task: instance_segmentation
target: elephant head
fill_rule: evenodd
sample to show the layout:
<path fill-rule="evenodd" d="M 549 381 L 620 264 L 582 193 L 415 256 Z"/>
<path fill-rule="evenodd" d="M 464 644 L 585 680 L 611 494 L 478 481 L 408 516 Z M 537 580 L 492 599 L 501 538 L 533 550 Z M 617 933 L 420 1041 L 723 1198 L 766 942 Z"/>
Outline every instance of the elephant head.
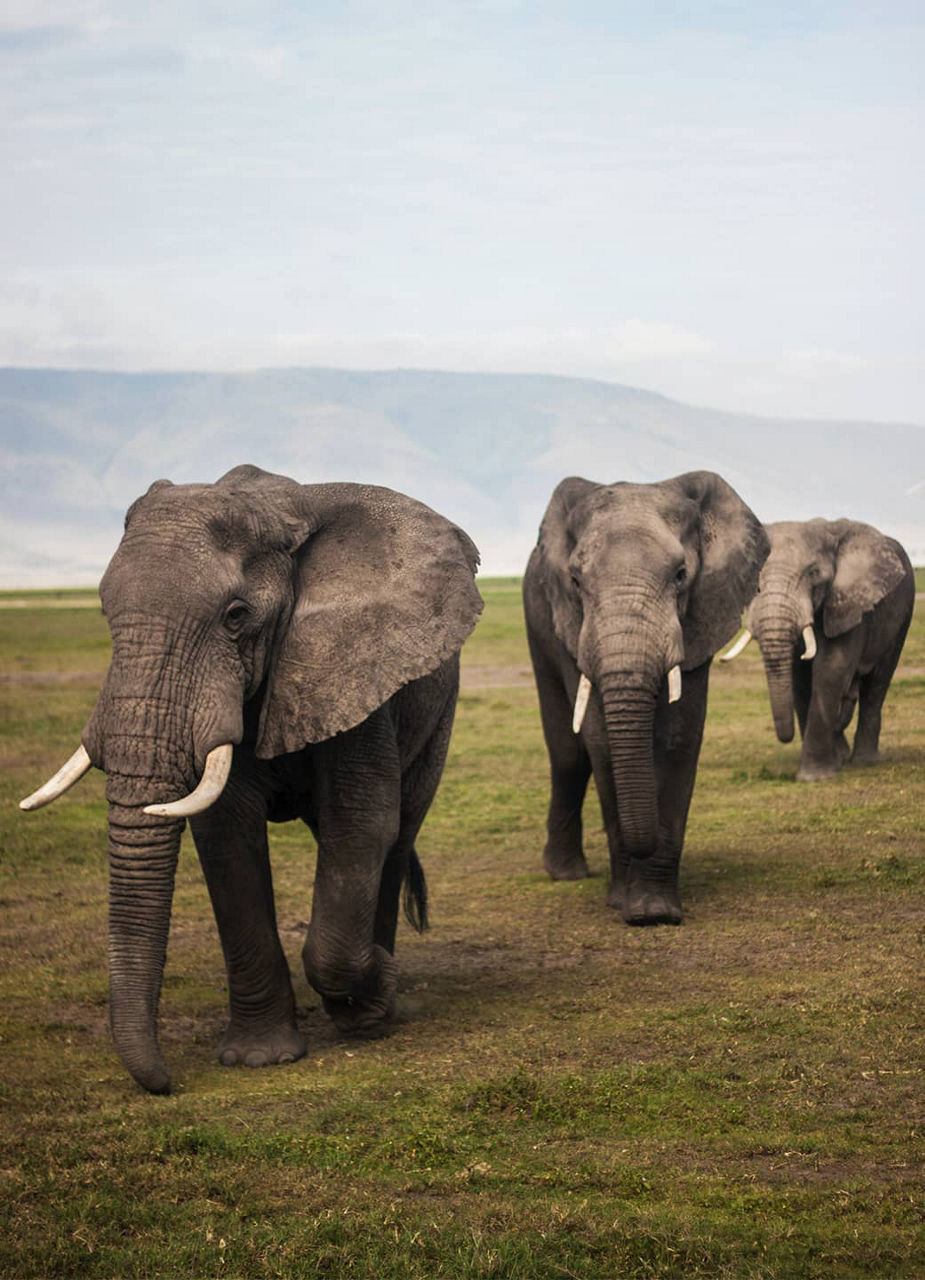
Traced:
<path fill-rule="evenodd" d="M 785 744 L 794 737 L 793 665 L 797 655 L 810 662 L 817 652 L 817 627 L 827 639 L 842 635 L 859 625 L 864 614 L 870 611 L 902 581 L 907 571 L 892 542 L 873 527 L 856 521 L 815 519 L 804 522 L 778 522 L 766 526 L 772 548 L 759 578 L 759 591 L 748 608 L 745 631 L 732 656 L 754 635 L 762 650 L 777 738 Z"/>
<path fill-rule="evenodd" d="M 717 473 L 691 472 L 660 483 L 600 485 L 580 478 L 567 478 L 556 488 L 541 526 L 536 554 L 544 577 L 555 633 L 582 673 L 573 725 L 577 732 L 591 686 L 601 697 L 617 800 L 621 840 L 628 855 L 647 858 L 656 848 L 658 821 L 653 753 L 655 704 L 664 693 L 672 702 L 683 695 L 682 673 L 702 666 L 738 629 L 743 608 L 754 592 L 768 544 L 760 522 L 735 492 Z"/>
<path fill-rule="evenodd" d="M 213 804 L 225 783 L 234 747 L 245 741 L 259 759 L 291 753 L 356 726 L 406 683 L 428 673 L 458 651 L 482 608 L 473 578 L 478 552 L 461 530 L 425 506 L 390 490 L 353 484 L 306 485 L 242 465 L 212 485 L 176 485 L 158 480 L 127 513 L 124 535 L 102 579 L 100 595 L 112 636 L 112 663 L 78 751 L 63 771 L 22 804 L 33 809 L 54 799 L 92 765 L 106 771 L 109 812 L 111 1025 L 117 1049 L 134 1077 L 155 1093 L 168 1087 L 167 1073 L 156 1044 L 155 1027 L 182 819 Z"/>

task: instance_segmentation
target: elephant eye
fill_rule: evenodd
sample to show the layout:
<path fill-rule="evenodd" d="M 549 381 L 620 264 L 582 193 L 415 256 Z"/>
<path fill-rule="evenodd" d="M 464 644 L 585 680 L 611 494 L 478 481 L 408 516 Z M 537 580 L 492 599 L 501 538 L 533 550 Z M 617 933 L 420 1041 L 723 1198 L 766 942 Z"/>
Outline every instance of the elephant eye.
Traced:
<path fill-rule="evenodd" d="M 686 567 L 683 563 L 678 569 L 675 575 L 675 582 L 678 588 L 681 589 L 686 585 L 688 577 Z"/>
<path fill-rule="evenodd" d="M 242 601 L 233 601 L 226 609 L 224 617 L 224 621 L 227 628 L 233 633 L 239 631 L 248 617 L 249 613 L 248 607 Z"/>

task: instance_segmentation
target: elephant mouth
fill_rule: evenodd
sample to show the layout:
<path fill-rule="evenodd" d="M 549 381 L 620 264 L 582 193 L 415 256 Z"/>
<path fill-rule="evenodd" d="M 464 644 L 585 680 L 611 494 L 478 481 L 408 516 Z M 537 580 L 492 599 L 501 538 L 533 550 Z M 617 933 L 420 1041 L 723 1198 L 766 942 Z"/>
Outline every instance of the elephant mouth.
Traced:
<path fill-rule="evenodd" d="M 233 745 L 228 743 L 212 749 L 207 756 L 201 779 L 193 791 L 173 802 L 143 806 L 143 812 L 148 815 L 172 818 L 186 818 L 205 811 L 220 798 L 228 779 L 233 757 Z M 33 811 L 52 803 L 78 783 L 93 766 L 86 748 L 81 745 L 68 761 L 41 787 L 19 802 L 19 807 L 25 811 Z"/>
<path fill-rule="evenodd" d="M 572 729 L 574 734 L 578 734 L 582 727 L 589 703 L 593 683 L 583 672 L 580 677 L 573 710 Z M 679 701 L 682 695 L 682 675 L 680 665 L 676 664 L 670 668 L 667 674 L 668 700 L 669 704 Z"/>

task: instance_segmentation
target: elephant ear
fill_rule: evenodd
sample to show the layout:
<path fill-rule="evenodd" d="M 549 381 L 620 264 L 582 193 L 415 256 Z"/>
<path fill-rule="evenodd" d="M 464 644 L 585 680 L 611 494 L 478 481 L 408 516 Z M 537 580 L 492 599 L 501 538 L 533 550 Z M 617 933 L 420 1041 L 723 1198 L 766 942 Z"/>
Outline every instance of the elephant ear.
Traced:
<path fill-rule="evenodd" d="M 823 623 L 825 636 L 833 638 L 859 625 L 864 613 L 869 612 L 903 581 L 907 570 L 897 544 L 874 528 L 859 522 L 845 520 L 831 522 L 830 528 L 835 532 L 838 540 L 835 558 L 835 573 L 825 597 Z"/>
<path fill-rule="evenodd" d="M 571 581 L 569 562 L 576 540 L 568 525 L 571 513 L 582 500 L 602 486 L 579 477 L 568 477 L 559 483 L 553 493 L 541 523 L 536 552 L 539 559 L 556 634 L 571 655 L 576 656 L 583 617 L 579 593 Z"/>
<path fill-rule="evenodd" d="M 686 614 L 682 622 L 685 652 L 683 669 L 691 670 L 701 665 L 730 640 L 740 627 L 742 612 L 757 591 L 759 572 L 770 551 L 769 540 L 762 524 L 733 488 L 718 473 L 697 470 L 664 482 L 665 487 L 676 488 L 699 507 L 699 570 L 691 583 Z"/>
<path fill-rule="evenodd" d="M 386 488 L 347 483 L 298 486 L 298 509 L 310 515 L 310 531 L 296 554 L 296 598 L 290 622 L 278 642 L 259 724 L 257 755 L 263 758 L 296 751 L 358 725 L 406 683 L 432 672 L 460 649 L 483 609 L 474 580 L 479 552 L 463 531 L 425 505 Z"/>

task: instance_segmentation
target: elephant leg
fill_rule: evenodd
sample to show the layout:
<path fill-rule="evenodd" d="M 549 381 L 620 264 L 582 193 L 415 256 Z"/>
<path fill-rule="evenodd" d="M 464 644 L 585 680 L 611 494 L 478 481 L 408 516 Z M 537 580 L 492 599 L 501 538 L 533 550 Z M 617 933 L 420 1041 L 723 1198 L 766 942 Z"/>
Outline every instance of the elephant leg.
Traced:
<path fill-rule="evenodd" d="M 386 705 L 355 729 L 317 745 L 312 752 L 312 825 L 318 840 L 315 886 L 310 923 L 302 954 L 306 975 L 341 1033 L 368 1035 L 380 1033 L 393 1012 L 397 972 L 391 953 L 374 937 L 384 867 L 399 838 L 401 773 L 394 728 Z"/>
<path fill-rule="evenodd" d="M 558 673 L 542 672 L 536 668 L 543 731 L 549 757 L 550 773 L 550 799 L 547 817 L 547 837 L 543 858 L 545 870 L 553 880 L 576 880 L 588 876 L 588 868 L 583 849 L 582 809 L 592 769 L 590 757 L 582 734 L 574 734 L 572 727 L 573 705 Z M 593 707 L 589 707 L 586 723 L 594 713 Z"/>
<path fill-rule="evenodd" d="M 373 932 L 375 944 L 394 954 L 397 924 L 402 886 L 414 871 L 416 859 L 415 841 L 438 788 L 447 755 L 454 718 L 459 675 L 449 686 L 449 692 L 433 730 L 413 759 L 404 762 L 401 780 L 400 828 L 397 841 L 388 854 L 383 868 Z M 417 903 L 421 928 L 426 924 L 426 892 L 423 888 L 423 874 L 418 867 L 424 898 Z"/>
<path fill-rule="evenodd" d="M 863 765 L 875 764 L 880 761 L 879 741 L 883 705 L 903 648 L 908 623 L 901 628 L 899 634 L 887 652 L 860 681 L 858 723 L 851 759 L 852 764 Z"/>
<path fill-rule="evenodd" d="M 812 692 L 812 662 L 806 662 L 800 657 L 794 659 L 792 675 L 793 700 L 801 737 L 805 737 Z"/>
<path fill-rule="evenodd" d="M 860 642 L 860 632 L 858 628 L 844 636 L 825 641 L 813 662 L 812 692 L 797 778 L 801 781 L 817 781 L 835 776 L 850 752 L 844 733 L 846 709 L 849 717 L 853 711 L 852 686 L 855 681 Z"/>
<path fill-rule="evenodd" d="M 619 908 L 626 923 L 634 925 L 681 924 L 683 917 L 679 889 L 679 870 L 687 819 L 695 781 L 706 713 L 710 662 L 684 675 L 682 699 L 669 707 L 663 693 L 657 706 L 655 726 L 655 761 L 659 818 L 658 846 L 654 854 L 646 860 L 632 859 L 626 867 L 622 885 L 614 877 L 608 901 Z"/>
<path fill-rule="evenodd" d="M 305 1053 L 306 1044 L 296 1025 L 294 997 L 288 965 L 278 937 L 268 850 L 265 800 L 257 788 L 235 774 L 214 806 L 189 821 L 208 888 L 224 953 L 229 989 L 230 1021 L 219 1048 L 219 1058 L 223 1065 L 261 1066 L 294 1061 Z"/>

